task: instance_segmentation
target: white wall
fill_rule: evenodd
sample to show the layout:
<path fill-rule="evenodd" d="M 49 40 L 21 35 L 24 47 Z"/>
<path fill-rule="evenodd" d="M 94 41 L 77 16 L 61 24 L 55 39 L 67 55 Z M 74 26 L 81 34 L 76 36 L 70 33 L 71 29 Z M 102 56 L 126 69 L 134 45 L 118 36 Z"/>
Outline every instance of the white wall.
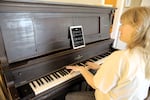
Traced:
<path fill-rule="evenodd" d="M 124 10 L 125 0 L 117 0 L 117 6 L 116 4 L 117 10 L 116 9 L 115 13 L 114 21 L 112 29 L 111 38 L 114 39 L 113 48 L 120 49 L 124 49 L 126 46 L 126 44 L 119 40 L 119 33 L 120 19 L 121 15 Z"/>
<path fill-rule="evenodd" d="M 126 48 L 126 44 L 123 42 L 119 40 L 119 29 L 120 17 L 123 12 L 127 9 L 134 6 L 150 6 L 150 0 L 118 0 L 117 3 L 117 7 L 118 9 L 116 11 L 114 21 L 113 27 L 111 35 L 112 38 L 115 39 L 113 44 L 113 48 L 120 49 L 125 49 Z"/>
<path fill-rule="evenodd" d="M 105 0 L 35 0 L 35 1 L 39 1 L 44 2 L 42 1 L 47 2 L 51 1 L 54 2 L 65 3 L 69 3 L 82 4 L 95 5 L 103 5 Z M 33 0 L 33 1 L 34 1 L 34 0 Z"/>
<path fill-rule="evenodd" d="M 150 6 L 150 0 L 142 0 L 141 6 Z"/>

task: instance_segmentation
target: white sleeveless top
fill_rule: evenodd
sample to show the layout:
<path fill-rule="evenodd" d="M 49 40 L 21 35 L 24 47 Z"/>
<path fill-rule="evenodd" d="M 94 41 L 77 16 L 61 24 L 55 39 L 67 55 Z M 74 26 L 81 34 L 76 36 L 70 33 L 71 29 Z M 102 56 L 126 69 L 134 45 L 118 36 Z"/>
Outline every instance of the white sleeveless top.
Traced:
<path fill-rule="evenodd" d="M 142 58 L 139 54 L 138 51 L 135 51 L 132 55 L 127 52 L 129 51 L 125 50 L 123 51 L 116 51 L 109 56 L 107 58 L 104 63 L 100 66 L 100 68 L 97 72 L 94 77 L 94 81 L 96 88 L 95 94 L 96 100 L 144 100 L 144 98 L 146 98 L 148 94 L 148 91 L 150 83 L 146 78 L 145 80 L 145 63 Z"/>

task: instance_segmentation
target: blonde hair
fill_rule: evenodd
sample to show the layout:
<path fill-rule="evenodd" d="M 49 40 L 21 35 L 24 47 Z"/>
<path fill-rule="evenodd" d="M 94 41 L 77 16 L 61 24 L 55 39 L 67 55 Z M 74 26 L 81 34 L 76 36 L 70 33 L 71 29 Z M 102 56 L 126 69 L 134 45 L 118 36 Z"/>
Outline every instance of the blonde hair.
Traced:
<path fill-rule="evenodd" d="M 148 79 L 150 79 L 150 52 L 149 54 L 150 48 L 150 8 L 146 7 L 133 7 L 135 8 L 131 8 L 124 12 L 121 17 L 121 21 L 124 23 L 130 24 L 131 25 L 135 28 L 135 32 L 133 36 L 131 37 L 132 39 L 131 43 L 130 43 L 127 45 L 128 49 L 132 50 L 131 51 L 136 47 L 140 48 L 139 49 L 142 54 L 144 60 L 146 64 L 145 71 L 145 77 Z"/>

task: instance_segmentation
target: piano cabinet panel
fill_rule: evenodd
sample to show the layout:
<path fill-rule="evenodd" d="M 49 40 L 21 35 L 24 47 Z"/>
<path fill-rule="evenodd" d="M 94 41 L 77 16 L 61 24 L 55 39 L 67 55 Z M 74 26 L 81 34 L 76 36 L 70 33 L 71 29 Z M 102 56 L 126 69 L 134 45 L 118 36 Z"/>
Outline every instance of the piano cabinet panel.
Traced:
<path fill-rule="evenodd" d="M 71 45 L 70 44 L 68 29 L 72 24 L 72 16 L 68 16 L 66 13 L 66 15 L 62 14 L 58 14 L 52 13 L 54 14 L 49 13 L 49 14 L 42 13 L 38 13 L 34 15 L 34 25 L 36 36 L 36 41 L 37 51 L 38 55 L 40 55 L 56 51 L 65 49 L 70 48 Z"/>
<path fill-rule="evenodd" d="M 71 65 L 80 63 L 98 55 L 102 54 L 110 50 L 110 47 L 113 41 L 110 38 L 109 33 L 109 29 L 111 22 L 111 15 L 114 8 L 110 7 L 104 7 L 83 5 L 55 4 L 40 2 L 30 2 L 33 0 L 24 0 L 24 3 L 20 0 L 11 0 L 11 2 L 8 0 L 1 2 L 0 3 L 0 59 L 2 63 L 2 67 L 4 74 L 5 81 L 8 91 L 10 95 L 10 100 L 29 100 L 27 99 L 36 100 L 62 100 L 67 92 L 74 90 L 71 86 L 76 87 L 75 90 L 79 90 L 80 84 L 84 81 L 80 75 L 68 80 L 37 95 L 34 94 L 29 85 L 30 83 L 57 71 L 63 68 L 67 65 Z M 71 43 L 68 28 L 73 25 L 82 25 L 83 27 L 85 37 L 86 45 L 84 48 L 77 49 L 73 49 Z M 25 95 L 22 95 L 21 92 L 24 92 Z M 25 92 L 30 91 L 27 93 Z"/>
<path fill-rule="evenodd" d="M 34 56 L 36 54 L 35 39 L 34 34 L 35 36 L 34 32 L 32 20 L 31 18 L 25 18 L 21 17 L 23 18 L 10 18 L 12 19 L 6 18 L 0 18 L 0 27 L 2 31 L 2 34 L 4 42 L 6 52 L 9 64 L 11 62 L 13 62 L 18 61 L 24 58 L 29 58 L 29 56 Z M 0 17 L 1 17 L 4 15 L 0 13 Z M 11 17 L 11 14 L 10 15 Z"/>

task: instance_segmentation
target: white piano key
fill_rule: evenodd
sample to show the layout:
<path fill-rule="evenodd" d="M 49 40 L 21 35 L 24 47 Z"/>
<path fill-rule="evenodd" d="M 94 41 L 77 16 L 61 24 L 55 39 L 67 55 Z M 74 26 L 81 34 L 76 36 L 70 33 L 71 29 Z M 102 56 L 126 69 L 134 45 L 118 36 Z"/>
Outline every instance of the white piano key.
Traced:
<path fill-rule="evenodd" d="M 36 96 L 36 92 L 39 91 L 40 87 L 36 81 L 33 81 L 34 85 L 36 86 L 34 90 Z"/>
<path fill-rule="evenodd" d="M 48 77 L 50 81 L 54 80 L 48 75 L 47 77 Z"/>
<path fill-rule="evenodd" d="M 39 87 L 38 83 L 35 81 L 33 81 L 33 82 L 37 89 Z"/>
<path fill-rule="evenodd" d="M 42 81 L 45 85 L 47 83 L 44 78 L 41 78 Z"/>
<path fill-rule="evenodd" d="M 30 86 L 34 92 L 36 92 L 36 88 L 34 87 L 32 83 L 29 83 Z"/>
<path fill-rule="evenodd" d="M 62 79 L 63 77 L 59 72 L 56 72 Z"/>
<path fill-rule="evenodd" d="M 79 63 L 83 66 L 87 66 L 85 64 L 81 63 Z"/>
<path fill-rule="evenodd" d="M 53 79 L 55 82 L 56 78 L 57 77 L 55 77 L 51 74 L 50 75 Z"/>
<path fill-rule="evenodd" d="M 65 76 L 65 75 L 62 71 L 61 69 L 59 72 L 61 75 L 61 76 Z"/>
<path fill-rule="evenodd" d="M 67 76 L 70 72 L 69 73 L 66 69 L 62 70 L 64 71 Z"/>
<path fill-rule="evenodd" d="M 91 59 L 88 60 L 94 63 L 95 61 Z"/>
<path fill-rule="evenodd" d="M 103 58 L 95 62 L 96 64 L 101 65 L 103 62 L 104 64 L 104 62 L 106 58 L 107 57 Z"/>

